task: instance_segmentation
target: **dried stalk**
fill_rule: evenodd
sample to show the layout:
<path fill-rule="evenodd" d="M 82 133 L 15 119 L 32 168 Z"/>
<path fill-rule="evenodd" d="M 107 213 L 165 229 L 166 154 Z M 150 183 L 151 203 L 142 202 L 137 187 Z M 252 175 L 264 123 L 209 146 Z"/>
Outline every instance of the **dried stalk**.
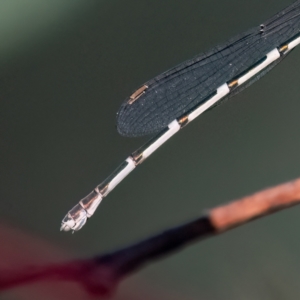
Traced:
<path fill-rule="evenodd" d="M 210 210 L 204 215 L 197 219 L 183 225 L 169 229 L 159 234 L 124 248 L 108 254 L 100 255 L 94 258 L 70 262 L 57 265 L 50 265 L 22 270 L 2 270 L 0 277 L 0 290 L 7 289 L 17 285 L 47 278 L 62 280 L 75 281 L 80 284 L 91 293 L 99 295 L 106 295 L 111 293 L 120 280 L 152 260 L 172 252 L 183 246 L 197 239 L 198 240 L 226 231 L 255 219 L 285 208 L 298 204 L 300 201 L 300 178 L 292 181 L 267 189 Z"/>

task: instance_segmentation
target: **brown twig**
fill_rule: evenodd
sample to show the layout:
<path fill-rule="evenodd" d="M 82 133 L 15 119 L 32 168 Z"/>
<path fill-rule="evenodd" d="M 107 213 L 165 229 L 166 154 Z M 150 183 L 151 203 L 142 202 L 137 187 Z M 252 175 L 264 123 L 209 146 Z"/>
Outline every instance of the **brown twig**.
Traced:
<path fill-rule="evenodd" d="M 296 204 L 300 203 L 300 178 L 296 180 L 263 190 L 252 195 L 212 209 L 199 218 L 186 224 L 170 229 L 152 237 L 135 244 L 108 254 L 101 255 L 91 259 L 77 261 L 56 265 L 46 266 L 6 272 L 1 272 L 0 277 L 0 291 L 14 286 L 32 281 L 48 278 L 76 281 L 81 284 L 90 292 L 99 295 L 105 295 L 111 293 L 118 282 L 123 278 L 132 272 L 141 267 L 147 262 L 167 254 L 197 239 L 202 239 L 209 236 L 221 233 L 235 227 L 243 224 L 252 220 Z"/>

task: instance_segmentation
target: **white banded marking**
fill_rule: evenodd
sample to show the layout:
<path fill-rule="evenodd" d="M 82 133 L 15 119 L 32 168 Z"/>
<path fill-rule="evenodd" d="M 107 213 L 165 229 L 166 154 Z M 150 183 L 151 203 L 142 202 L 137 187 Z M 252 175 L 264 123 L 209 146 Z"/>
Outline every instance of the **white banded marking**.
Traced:
<path fill-rule="evenodd" d="M 280 58 L 280 53 L 277 48 L 273 49 L 273 50 L 266 54 L 266 58 L 262 63 L 250 70 L 244 75 L 240 77 L 237 79 L 238 85 L 240 85 L 244 83 L 257 74 L 264 69 L 273 62 L 279 58 Z"/>
<path fill-rule="evenodd" d="M 169 129 L 162 135 L 157 139 L 142 152 L 143 159 L 142 160 L 146 159 L 148 157 L 157 149 L 169 139 L 177 132 L 180 130 L 180 126 L 177 120 L 173 120 L 168 126 Z"/>
<path fill-rule="evenodd" d="M 225 83 L 218 88 L 217 91 L 216 95 L 215 95 L 210 99 L 201 105 L 188 115 L 188 120 L 189 122 L 193 120 L 199 116 L 201 114 L 208 109 L 217 102 L 221 99 L 228 94 L 229 94 L 230 90 L 227 84 L 228 83 Z"/>
<path fill-rule="evenodd" d="M 299 37 L 287 44 L 288 48 L 287 52 L 288 51 L 289 51 L 296 47 L 296 46 L 300 44 L 300 35 Z"/>
<path fill-rule="evenodd" d="M 128 163 L 126 167 L 117 174 L 116 175 L 108 184 L 108 187 L 103 196 L 105 196 L 113 190 L 125 177 L 135 169 L 135 163 L 132 157 L 128 157 L 126 160 L 127 164 Z"/>

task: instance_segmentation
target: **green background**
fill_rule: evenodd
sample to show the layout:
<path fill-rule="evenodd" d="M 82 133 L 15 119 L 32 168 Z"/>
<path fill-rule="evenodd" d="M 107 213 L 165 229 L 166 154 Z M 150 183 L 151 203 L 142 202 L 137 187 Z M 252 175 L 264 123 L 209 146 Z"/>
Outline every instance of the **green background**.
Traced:
<path fill-rule="evenodd" d="M 88 257 L 124 246 L 167 228 L 195 218 L 206 209 L 264 188 L 298 177 L 300 173 L 300 117 L 300 87 L 299 83 L 300 49 L 296 50 L 267 76 L 231 100 L 200 117 L 173 138 L 127 178 L 105 199 L 96 213 L 82 230 L 73 235 L 59 231 L 60 223 L 66 212 L 99 183 L 133 151 L 148 138 L 130 139 L 119 136 L 115 127 L 116 113 L 122 101 L 144 82 L 165 70 L 251 27 L 259 24 L 292 2 L 287 0 L 266 1 L 210 0 L 151 0 L 52 1 L 26 0 L 0 1 L 0 179 L 1 219 L 35 234 L 69 251 L 71 257 Z M 300 235 L 299 206 L 245 225 L 225 234 L 188 247 L 183 250 L 146 267 L 123 282 L 115 298 L 122 297 L 122 290 L 135 281 L 146 282 L 155 289 L 167 290 L 185 299 L 295 299 L 300 298 Z"/>

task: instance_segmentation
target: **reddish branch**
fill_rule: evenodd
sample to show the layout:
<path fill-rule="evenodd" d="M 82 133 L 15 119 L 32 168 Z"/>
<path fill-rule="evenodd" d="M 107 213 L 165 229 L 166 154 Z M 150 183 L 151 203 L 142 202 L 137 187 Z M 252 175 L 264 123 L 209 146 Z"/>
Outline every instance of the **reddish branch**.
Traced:
<path fill-rule="evenodd" d="M 270 188 L 221 206 L 212 209 L 199 218 L 188 223 L 165 231 L 152 237 L 112 253 L 101 255 L 91 259 L 70 262 L 57 265 L 44 266 L 12 271 L 7 271 L 3 270 L 0 274 L 0 290 L 8 289 L 14 286 L 46 278 L 73 281 L 77 282 L 90 292 L 94 294 L 103 295 L 111 293 L 119 281 L 127 275 L 141 267 L 147 262 L 167 254 L 195 240 L 199 240 L 209 236 L 221 233 L 232 228 L 243 224 L 251 220 L 299 203 L 300 201 L 300 179 L 299 179 Z"/>

